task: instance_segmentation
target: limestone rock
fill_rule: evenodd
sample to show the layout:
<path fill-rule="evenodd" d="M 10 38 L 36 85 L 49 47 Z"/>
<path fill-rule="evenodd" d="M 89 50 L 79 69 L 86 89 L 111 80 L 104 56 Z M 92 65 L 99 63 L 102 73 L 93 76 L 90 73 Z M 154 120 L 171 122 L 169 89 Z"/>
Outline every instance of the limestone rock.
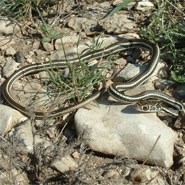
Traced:
<path fill-rule="evenodd" d="M 1 116 L 0 123 L 0 134 L 3 135 L 4 135 L 12 129 L 15 125 L 20 124 L 20 123 L 25 121 L 26 119 L 27 121 L 27 118 L 19 112 L 16 110 L 10 107 L 0 104 L 0 118 Z"/>
<path fill-rule="evenodd" d="M 78 134 L 82 136 L 85 141 L 90 148 L 96 151 L 117 156 L 122 156 L 136 159 L 140 161 L 144 161 L 148 157 L 148 163 L 154 164 L 165 167 L 169 168 L 173 163 L 173 149 L 174 143 L 176 139 L 176 135 L 174 131 L 170 128 L 165 125 L 154 113 L 139 113 L 131 106 L 119 105 L 118 103 L 114 103 L 110 104 L 110 102 L 100 99 L 98 106 L 97 104 L 93 106 L 89 109 L 82 108 L 78 110 L 75 116 L 75 122 Z M 158 142 L 153 149 L 153 147 L 156 141 Z M 160 137 L 158 141 L 156 140 Z"/>

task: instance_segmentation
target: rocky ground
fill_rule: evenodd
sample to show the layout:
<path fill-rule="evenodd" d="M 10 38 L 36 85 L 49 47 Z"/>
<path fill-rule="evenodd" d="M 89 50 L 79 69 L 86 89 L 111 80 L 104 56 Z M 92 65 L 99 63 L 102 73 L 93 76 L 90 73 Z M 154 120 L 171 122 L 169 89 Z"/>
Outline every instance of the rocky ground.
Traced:
<path fill-rule="evenodd" d="M 47 71 L 26 76 L 17 81 L 11 90 L 12 95 L 16 101 L 28 108 L 32 117 L 28 118 L 8 105 L 1 95 L 0 113 L 1 117 L 0 124 L 0 146 L 0 184 L 121 184 L 138 184 L 181 185 L 185 184 L 185 138 L 184 125 L 185 121 L 183 117 L 175 117 L 165 113 L 141 113 L 137 111 L 130 105 L 124 105 L 111 99 L 106 91 L 97 101 L 73 113 L 64 115 L 59 118 L 47 118 L 47 114 L 42 120 L 35 120 L 30 106 L 39 111 L 45 111 L 57 109 L 57 105 L 63 105 L 64 100 L 52 97 L 45 92 L 54 87 L 50 84 Z M 44 17 L 46 25 L 43 29 L 43 23 L 40 18 L 34 16 L 27 20 L 17 22 L 4 16 L 0 21 L 0 63 L 1 77 L 0 82 L 2 91 L 3 84 L 17 69 L 31 64 L 48 62 L 63 59 L 66 55 L 70 57 L 82 53 L 94 44 L 101 43 L 102 48 L 106 46 L 120 38 L 140 38 L 139 31 L 143 26 L 148 24 L 149 18 L 155 10 L 155 2 L 132 2 L 123 9 L 110 17 L 106 15 L 118 4 L 123 1 L 104 0 L 88 1 L 76 1 L 71 0 L 61 3 L 59 7 L 53 6 Z M 141 66 L 142 60 L 148 59 L 148 53 L 140 50 L 129 50 L 122 57 L 114 59 L 104 72 L 104 76 L 109 80 L 116 70 L 123 70 L 112 80 L 128 80 L 147 67 L 145 64 Z M 169 94 L 183 101 L 185 96 L 184 85 L 179 85 L 169 79 L 169 67 L 165 61 L 160 61 L 158 66 L 151 78 L 144 84 L 131 91 L 125 92 L 131 95 L 142 91 L 156 89 Z M 70 70 L 66 69 L 61 73 L 67 76 Z M 65 106 L 69 105 L 72 101 L 68 101 Z M 112 82 L 106 80 L 107 85 Z"/>

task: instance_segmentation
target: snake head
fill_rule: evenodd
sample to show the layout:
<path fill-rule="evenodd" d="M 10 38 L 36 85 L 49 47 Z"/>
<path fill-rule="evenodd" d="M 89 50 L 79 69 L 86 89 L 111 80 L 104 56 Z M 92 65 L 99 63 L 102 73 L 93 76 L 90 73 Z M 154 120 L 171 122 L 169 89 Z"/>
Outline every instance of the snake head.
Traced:
<path fill-rule="evenodd" d="M 136 110 L 140 111 L 141 112 L 146 112 L 150 113 L 149 112 L 153 113 L 160 112 L 165 112 L 170 114 L 174 116 L 178 116 L 179 115 L 179 111 L 173 108 L 166 106 L 162 102 L 156 101 L 158 102 L 150 101 L 140 101 L 142 102 L 137 102 L 135 105 Z"/>
<path fill-rule="evenodd" d="M 140 111 L 141 112 L 152 112 L 150 113 L 154 112 L 152 113 L 156 112 L 160 112 L 162 111 L 162 107 L 160 103 L 158 102 L 144 101 L 140 101 L 142 102 L 137 102 L 135 105 L 136 110 Z"/>

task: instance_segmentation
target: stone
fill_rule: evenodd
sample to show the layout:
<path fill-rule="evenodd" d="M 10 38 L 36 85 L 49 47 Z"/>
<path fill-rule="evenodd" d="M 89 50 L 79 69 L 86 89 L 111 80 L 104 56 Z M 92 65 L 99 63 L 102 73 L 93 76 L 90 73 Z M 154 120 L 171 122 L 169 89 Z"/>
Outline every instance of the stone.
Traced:
<path fill-rule="evenodd" d="M 168 168 L 172 166 L 173 162 L 173 151 L 174 143 L 177 137 L 175 132 L 170 128 L 163 123 L 154 113 L 142 113 L 138 112 L 134 109 L 132 105 L 121 105 L 118 103 L 107 101 L 105 97 L 103 97 L 96 101 L 98 102 L 89 109 L 81 108 L 76 112 L 75 117 L 75 123 L 78 135 L 81 136 L 88 146 L 93 150 L 107 154 L 118 156 L 122 156 L 135 159 L 141 161 L 148 159 L 147 162 L 148 163 Z"/>
<path fill-rule="evenodd" d="M 110 7 L 110 3 L 106 1 L 105 2 L 99 3 L 98 4 L 100 8 L 104 10 L 108 10 Z M 97 7 L 97 6 L 96 5 L 96 7 Z"/>
<path fill-rule="evenodd" d="M 76 151 L 71 154 L 74 159 L 80 159 L 80 153 Z"/>
<path fill-rule="evenodd" d="M 20 30 L 20 27 L 17 25 L 19 24 L 17 24 L 11 20 L 9 20 L 9 19 L 5 17 L 1 17 L 0 22 L 0 34 L 5 35 L 9 35 L 15 33 Z"/>
<path fill-rule="evenodd" d="M 67 171 L 75 170 L 78 166 L 77 162 L 70 156 L 68 154 L 67 156 L 60 158 L 62 159 L 56 160 L 51 164 L 52 169 L 53 168 L 56 169 L 56 170 L 61 172 L 62 173 L 66 172 Z"/>
<path fill-rule="evenodd" d="M 99 24 L 103 29 L 104 30 L 108 33 L 122 34 L 128 32 L 132 32 L 137 31 L 137 27 L 135 23 L 129 19 L 128 20 L 128 16 L 124 14 L 120 14 L 118 15 L 114 14 L 113 16 L 109 17 L 107 17 L 99 21 Z"/>
<path fill-rule="evenodd" d="M 64 45 L 69 44 L 77 44 L 80 38 L 79 36 L 75 35 L 73 36 L 63 36 L 62 39 L 56 39 L 55 44 L 54 45 L 56 50 L 63 49 L 63 48 L 62 44 L 66 44 Z"/>
<path fill-rule="evenodd" d="M 129 80 L 131 79 L 140 73 L 141 73 L 145 70 L 146 70 L 148 64 L 147 63 L 142 65 L 138 64 L 139 63 L 134 64 L 128 63 L 125 68 L 118 73 L 117 77 L 120 77 L 126 79 L 124 80 Z M 165 71 L 166 67 L 165 63 L 159 62 L 155 70 L 152 75 L 153 76 L 165 77 L 165 74 L 162 72 Z M 149 81 L 153 81 L 153 78 L 150 78 Z"/>
<path fill-rule="evenodd" d="M 158 169 L 153 169 L 147 166 L 142 166 L 137 168 L 132 172 L 130 176 L 131 176 L 131 181 L 132 179 L 133 184 L 139 184 L 143 185 L 147 184 L 154 185 L 166 185 L 166 179 L 164 179 L 162 174 L 159 173 Z"/>
<path fill-rule="evenodd" d="M 97 20 L 90 20 L 86 21 L 83 25 L 82 23 L 82 30 L 87 34 L 85 35 L 90 35 L 94 32 L 92 31 L 101 31 L 99 29 Z"/>
<path fill-rule="evenodd" d="M 0 104 L 0 118 L 1 116 L 0 123 L 0 133 L 1 135 L 5 135 L 8 132 L 15 126 L 27 120 L 27 118 L 26 117 L 16 110 L 10 107 Z"/>
<path fill-rule="evenodd" d="M 173 121 L 174 125 L 173 124 L 174 128 L 179 129 L 180 129 L 184 130 L 185 128 L 185 115 L 180 115 L 182 116 L 181 119 L 177 119 L 174 124 L 174 122 Z M 185 134 L 184 132 L 184 136 L 183 139 L 185 143 Z M 185 106 L 185 105 L 184 104 L 184 106 Z M 185 113 L 184 112 L 184 114 L 185 114 Z"/>
<path fill-rule="evenodd" d="M 64 59 L 65 55 L 66 54 L 69 60 L 71 58 L 76 58 L 80 54 L 87 52 L 87 51 L 92 44 L 92 40 L 88 41 L 86 41 L 83 43 L 77 44 L 79 40 L 79 38 L 78 36 L 74 36 L 71 40 L 71 37 L 66 36 L 62 38 L 62 43 L 73 43 L 74 47 L 70 48 L 65 48 L 65 53 L 63 49 L 61 49 L 54 53 L 49 56 L 50 60 L 57 60 Z M 110 45 L 111 44 L 116 43 L 114 42 L 118 41 L 118 37 L 108 36 L 106 37 L 99 37 L 93 38 L 102 46 L 99 48 L 104 48 Z M 57 42 L 60 43 L 60 41 Z"/>
<path fill-rule="evenodd" d="M 62 49 L 62 40 L 60 39 L 56 39 L 54 45 L 55 49 L 57 50 Z"/>
<path fill-rule="evenodd" d="M 177 87 L 174 91 L 174 93 L 176 96 L 177 97 L 180 99 L 184 99 L 185 97 L 185 86 L 183 83 L 182 85 L 178 85 Z"/>
<path fill-rule="evenodd" d="M 19 51 L 17 53 L 16 51 L 15 58 L 16 62 L 19 63 L 24 63 L 25 61 L 25 57 L 23 53 L 24 52 Z"/>
<path fill-rule="evenodd" d="M 25 60 L 30 64 L 33 64 L 33 59 L 30 57 Z"/>
<path fill-rule="evenodd" d="M 164 90 L 173 86 L 175 83 L 174 81 L 163 79 L 157 79 L 157 81 L 156 79 L 154 83 L 155 85 L 156 90 L 157 89 Z"/>
<path fill-rule="evenodd" d="M 136 76 L 137 74 L 141 73 L 146 69 L 146 65 L 134 64 L 128 63 L 124 69 L 120 71 L 116 77 L 121 77 L 125 79 L 126 80 L 128 80 Z"/>
<path fill-rule="evenodd" d="M 7 56 L 14 56 L 16 54 L 16 50 L 12 47 L 10 47 L 5 50 L 7 51 L 5 51 Z"/>
<path fill-rule="evenodd" d="M 6 60 L 5 60 L 4 56 L 0 56 L 0 67 L 2 68 L 5 64 Z M 1 73 L 0 72 L 0 74 L 1 74 Z"/>
<path fill-rule="evenodd" d="M 2 72 L 3 76 L 8 78 L 12 73 L 13 75 L 13 73 L 17 68 L 19 64 L 20 63 L 17 63 L 12 57 L 8 57 L 4 60 L 6 60 L 5 65 L 3 67 L 3 71 Z"/>
<path fill-rule="evenodd" d="M 29 153 L 33 153 L 33 136 L 31 122 L 32 121 L 28 120 L 23 123 L 25 124 L 21 124 L 20 126 L 18 126 L 14 133 L 14 136 L 18 139 L 19 143 L 24 145 Z"/>
<path fill-rule="evenodd" d="M 0 50 L 4 51 L 5 50 L 10 47 L 14 44 L 15 44 L 15 43 L 14 39 L 13 39 L 3 36 L 0 34 L 0 42 L 1 40 L 0 45 Z"/>
<path fill-rule="evenodd" d="M 43 42 L 43 46 L 46 51 L 49 52 L 53 51 L 54 50 L 54 46 L 51 44 L 47 42 Z"/>
<path fill-rule="evenodd" d="M 73 17 L 69 20 L 68 25 L 69 27 L 78 32 L 83 31 L 88 35 L 89 34 L 93 31 L 95 31 L 98 27 L 97 28 L 98 23 L 97 20 L 78 17 Z"/>
<path fill-rule="evenodd" d="M 143 0 L 139 2 L 138 1 L 135 7 L 136 10 L 145 11 L 150 10 L 154 8 L 154 4 L 147 0 Z"/>
<path fill-rule="evenodd" d="M 38 50 L 40 46 L 40 41 L 36 40 L 35 39 L 32 46 L 34 50 Z"/>
<path fill-rule="evenodd" d="M 38 48 L 35 52 L 36 56 L 40 57 L 38 58 L 43 58 L 44 56 L 44 59 L 47 53 L 46 51 L 39 49 Z"/>
<path fill-rule="evenodd" d="M 5 78 L 3 78 L 0 74 L 0 85 L 2 85 L 5 80 Z M 0 95 L 0 102 L 2 102 L 2 99 Z M 1 67 L 0 69 L 1 71 Z"/>
<path fill-rule="evenodd" d="M 125 8 L 129 10 L 132 8 L 133 8 L 133 6 L 137 3 L 135 2 L 130 2 L 130 4 L 129 2 Z M 119 4 L 123 3 L 123 0 L 116 0 L 113 2 L 113 6 L 114 5 L 118 6 Z"/>
<path fill-rule="evenodd" d="M 86 18 L 76 17 L 72 17 L 68 22 L 68 26 L 77 32 L 80 32 L 82 28 L 82 25 L 89 20 Z"/>

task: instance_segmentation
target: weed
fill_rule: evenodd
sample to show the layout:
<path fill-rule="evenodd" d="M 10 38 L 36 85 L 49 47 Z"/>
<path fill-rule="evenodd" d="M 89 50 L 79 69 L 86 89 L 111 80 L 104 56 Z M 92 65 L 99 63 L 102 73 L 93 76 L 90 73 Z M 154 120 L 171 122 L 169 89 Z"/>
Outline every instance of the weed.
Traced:
<path fill-rule="evenodd" d="M 66 56 L 64 45 L 62 44 L 63 49 L 65 57 L 67 67 L 68 71 L 66 76 L 65 72 L 60 70 L 59 71 L 52 69 L 50 70 L 46 69 L 47 72 L 51 83 L 47 86 L 47 91 L 48 95 L 56 97 L 64 97 L 66 101 L 63 102 L 70 101 L 67 103 L 71 104 L 73 104 L 83 100 L 93 92 L 96 87 L 97 84 L 103 80 L 103 75 L 107 69 L 109 64 L 109 62 L 108 62 L 104 65 L 99 63 L 95 65 L 90 66 L 90 65 L 80 57 L 87 53 L 100 49 L 102 43 L 96 38 L 97 39 L 92 39 L 91 44 L 88 45 L 88 48 L 83 51 L 83 54 L 77 52 L 77 57 L 79 61 L 75 63 L 71 64 L 70 60 L 67 59 L 67 54 Z M 79 43 L 77 43 L 77 48 L 79 47 Z M 102 52 L 102 56 L 103 58 L 103 54 Z M 52 66 L 52 61 L 51 64 Z"/>
<path fill-rule="evenodd" d="M 179 2 L 178 4 L 177 1 L 175 5 L 171 3 L 167 0 L 160 0 L 156 1 L 156 10 L 152 16 L 150 24 L 145 28 L 141 30 L 141 33 L 142 37 L 146 38 L 155 42 L 158 43 L 161 49 L 161 57 L 165 60 L 168 55 L 168 59 L 170 59 L 170 67 L 171 75 L 172 79 L 176 81 L 177 82 L 185 83 L 185 72 L 184 74 L 185 68 L 185 47 L 183 41 L 185 38 L 185 25 L 184 16 L 185 14 L 178 8 Z"/>
<path fill-rule="evenodd" d="M 41 25 L 42 37 L 43 35 L 42 42 L 48 42 L 53 39 L 57 39 L 61 38 L 61 36 L 65 35 L 60 31 L 56 29 L 55 29 L 44 21 L 41 21 L 44 23 Z"/>
<path fill-rule="evenodd" d="M 38 9 L 42 12 L 44 12 L 49 9 L 52 5 L 57 4 L 58 0 L 57 1 L 51 0 L 1 0 L 0 3 L 0 7 L 1 12 L 0 15 L 8 15 L 11 17 L 17 18 L 21 18 L 30 17 L 30 14 L 34 13 L 38 13 L 37 10 Z"/>

